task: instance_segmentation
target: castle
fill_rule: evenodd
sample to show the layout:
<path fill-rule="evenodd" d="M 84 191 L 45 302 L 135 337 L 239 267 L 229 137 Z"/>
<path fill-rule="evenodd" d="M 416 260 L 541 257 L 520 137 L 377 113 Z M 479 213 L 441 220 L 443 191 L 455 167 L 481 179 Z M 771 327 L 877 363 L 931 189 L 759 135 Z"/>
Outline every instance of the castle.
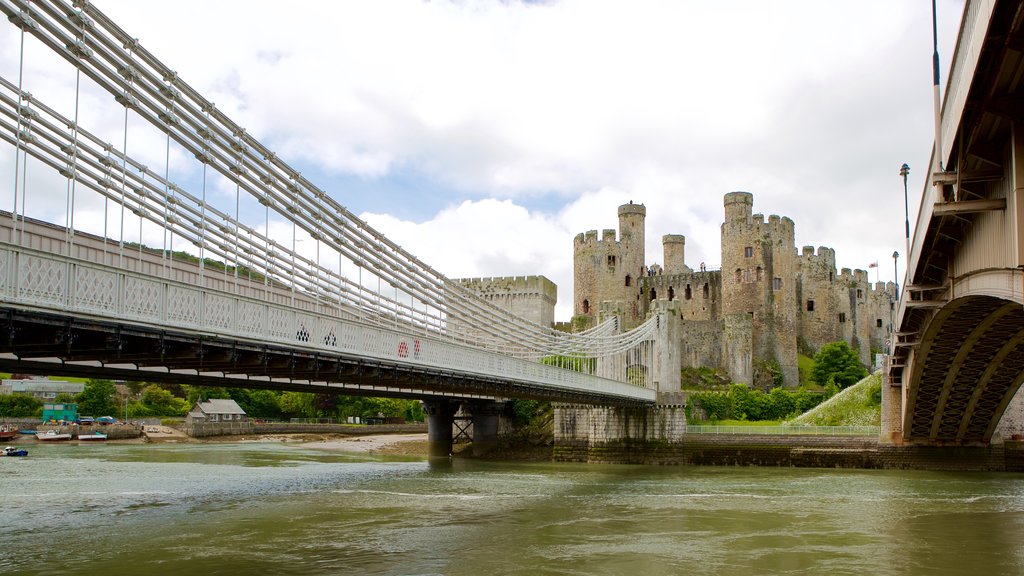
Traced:
<path fill-rule="evenodd" d="M 795 248 L 794 222 L 788 217 L 753 215 L 753 194 L 735 191 L 724 195 L 724 221 L 721 227 L 721 270 L 692 269 L 685 263 L 685 235 L 663 235 L 663 265 L 649 264 L 645 252 L 645 205 L 629 203 L 618 207 L 619 229 L 591 230 L 574 238 L 574 319 L 561 329 L 589 327 L 612 315 L 620 317 L 623 331 L 641 324 L 651 312 L 671 310 L 681 317 L 678 347 L 683 367 L 710 367 L 726 371 L 732 381 L 768 389 L 780 374 L 786 387 L 799 385 L 797 353 L 812 355 L 826 343 L 842 340 L 850 344 L 865 365 L 870 365 L 873 351 L 885 351 L 895 300 L 894 283 L 870 283 L 865 270 L 836 269 L 834 249 L 806 246 L 799 252 Z M 537 323 L 551 326 L 557 290 L 551 280 L 538 276 L 511 278 L 474 278 L 459 281 L 497 306 Z"/>
<path fill-rule="evenodd" d="M 721 227 L 721 270 L 691 269 L 685 262 L 685 236 L 663 235 L 663 266 L 647 264 L 645 249 L 645 205 L 631 203 L 620 206 L 618 238 L 615 230 L 591 231 L 577 235 L 574 241 L 574 315 L 590 325 L 613 313 L 620 316 L 625 330 L 640 324 L 652 310 L 677 309 L 683 325 L 679 343 L 683 366 L 725 369 L 733 381 L 766 387 L 780 371 L 786 386 L 798 385 L 797 352 L 812 354 L 827 343 L 844 339 L 858 352 L 862 362 L 870 365 L 872 350 L 883 351 L 890 327 L 896 291 L 893 283 L 870 284 L 866 270 L 835 269 L 835 252 L 827 247 L 795 249 L 794 221 L 784 216 L 753 214 L 753 194 L 733 191 L 724 196 L 725 219 Z"/>

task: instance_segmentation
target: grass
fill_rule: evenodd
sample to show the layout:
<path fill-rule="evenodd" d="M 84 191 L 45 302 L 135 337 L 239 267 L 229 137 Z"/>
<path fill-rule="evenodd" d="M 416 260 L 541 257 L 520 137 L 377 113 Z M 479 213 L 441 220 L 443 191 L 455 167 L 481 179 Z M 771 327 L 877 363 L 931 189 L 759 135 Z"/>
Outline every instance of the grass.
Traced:
<path fill-rule="evenodd" d="M 881 406 L 877 400 L 880 396 L 881 384 L 880 374 L 876 373 L 845 389 L 817 407 L 798 417 L 783 423 L 785 425 L 836 426 L 879 426 L 881 421 Z"/>
<path fill-rule="evenodd" d="M 814 388 L 815 384 L 810 376 L 812 372 L 815 362 L 811 357 L 800 354 L 798 356 L 798 368 L 800 385 L 805 387 Z"/>

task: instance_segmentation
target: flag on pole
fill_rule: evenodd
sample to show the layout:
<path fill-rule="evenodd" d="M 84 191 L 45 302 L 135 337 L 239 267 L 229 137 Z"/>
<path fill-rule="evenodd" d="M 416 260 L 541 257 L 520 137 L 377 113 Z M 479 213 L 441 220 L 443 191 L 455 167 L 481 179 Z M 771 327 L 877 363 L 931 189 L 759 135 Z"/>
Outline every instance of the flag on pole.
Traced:
<path fill-rule="evenodd" d="M 871 263 L 868 266 L 868 268 L 877 268 L 878 266 L 878 261 Z"/>

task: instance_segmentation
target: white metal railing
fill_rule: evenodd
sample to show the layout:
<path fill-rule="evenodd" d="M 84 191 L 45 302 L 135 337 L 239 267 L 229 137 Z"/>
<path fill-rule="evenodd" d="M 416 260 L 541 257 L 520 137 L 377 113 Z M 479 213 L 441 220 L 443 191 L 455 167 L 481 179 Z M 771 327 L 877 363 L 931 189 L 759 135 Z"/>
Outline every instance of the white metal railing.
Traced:
<path fill-rule="evenodd" d="M 654 390 L 430 338 L 369 325 L 167 279 L 153 277 L 31 249 L 0 243 L 0 300 L 22 307 L 117 321 L 162 329 L 172 328 L 188 333 L 221 335 L 256 342 L 267 342 L 302 349 L 398 363 L 405 365 L 486 377 L 498 377 L 543 385 L 551 388 L 653 402 L 656 395 Z"/>
<path fill-rule="evenodd" d="M 877 437 L 880 433 L 880 426 L 757 426 L 727 425 L 723 426 L 709 425 L 687 425 L 687 434 L 753 435 L 781 435 L 854 436 Z"/>

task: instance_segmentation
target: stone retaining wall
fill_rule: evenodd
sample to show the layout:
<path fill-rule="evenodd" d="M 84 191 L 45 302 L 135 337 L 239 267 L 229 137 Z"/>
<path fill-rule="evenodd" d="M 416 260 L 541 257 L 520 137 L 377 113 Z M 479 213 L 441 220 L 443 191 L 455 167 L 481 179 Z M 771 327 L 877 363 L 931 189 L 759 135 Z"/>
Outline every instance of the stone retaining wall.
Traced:
<path fill-rule="evenodd" d="M 562 439 L 554 446 L 553 459 L 557 461 L 634 464 L 772 466 L 881 469 L 963 470 L 1024 472 L 1024 442 L 1010 441 L 998 446 L 978 447 L 902 446 L 879 444 L 876 439 L 843 437 L 759 435 L 712 435 L 692 434 L 677 442 L 626 440 L 595 443 L 582 440 Z"/>

